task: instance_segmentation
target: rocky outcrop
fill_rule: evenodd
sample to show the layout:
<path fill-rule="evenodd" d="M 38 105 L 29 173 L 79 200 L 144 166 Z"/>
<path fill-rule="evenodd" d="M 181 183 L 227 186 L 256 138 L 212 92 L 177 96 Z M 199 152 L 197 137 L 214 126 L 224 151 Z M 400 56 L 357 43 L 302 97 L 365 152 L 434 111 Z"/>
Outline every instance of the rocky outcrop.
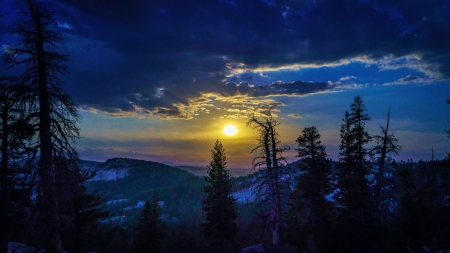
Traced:
<path fill-rule="evenodd" d="M 43 250 L 39 250 L 21 243 L 13 242 L 8 242 L 8 253 L 41 253 L 46 252 Z"/>
<path fill-rule="evenodd" d="M 44 253 L 47 251 L 45 250 L 40 250 L 33 247 L 28 246 L 24 244 L 16 242 L 8 242 L 8 248 L 7 253 Z M 64 253 L 70 253 L 65 251 L 64 251 Z M 92 253 L 96 253 L 94 252 L 89 252 Z"/>
<path fill-rule="evenodd" d="M 286 246 L 270 244 L 258 244 L 260 245 L 255 245 L 247 247 L 241 250 L 241 253 L 301 253 L 301 251 L 296 247 L 290 246 Z"/>

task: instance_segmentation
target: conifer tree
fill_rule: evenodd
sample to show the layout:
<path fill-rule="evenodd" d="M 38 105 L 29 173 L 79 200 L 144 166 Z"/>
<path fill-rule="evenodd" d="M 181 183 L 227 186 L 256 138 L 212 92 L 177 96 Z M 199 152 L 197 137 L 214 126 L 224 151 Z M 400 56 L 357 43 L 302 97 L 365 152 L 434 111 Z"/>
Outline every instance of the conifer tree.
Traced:
<path fill-rule="evenodd" d="M 159 198 L 156 190 L 153 195 L 152 202 L 147 201 L 144 206 L 144 208 L 141 215 L 140 222 L 137 228 L 136 234 L 133 245 L 137 253 L 157 253 L 161 252 L 162 241 L 164 234 L 163 232 L 162 221 L 160 217 L 160 213 Z"/>
<path fill-rule="evenodd" d="M 357 211 L 367 210 L 368 206 L 363 206 L 363 200 L 370 200 L 369 183 L 366 176 L 370 173 L 366 161 L 366 157 L 369 150 L 363 146 L 372 140 L 365 128 L 365 123 L 370 120 L 361 98 L 357 96 L 352 104 L 350 113 L 346 110 L 341 129 L 341 141 L 339 157 L 339 185 L 341 193 L 338 200 L 346 210 Z"/>
<path fill-rule="evenodd" d="M 66 161 L 62 164 L 60 160 L 56 165 L 56 177 L 58 193 L 57 195 L 59 206 L 59 210 L 62 221 L 62 240 L 67 250 L 74 253 L 78 253 L 82 250 L 84 245 L 88 246 L 86 242 L 96 233 L 98 220 L 108 218 L 111 214 L 107 211 L 103 210 L 105 206 L 105 201 L 101 195 L 94 193 L 88 193 L 87 188 L 84 183 L 95 176 L 95 173 L 82 168 L 75 162 Z"/>
<path fill-rule="evenodd" d="M 24 71 L 20 77 L 21 81 L 26 87 L 25 104 L 29 107 L 30 113 L 28 117 L 29 122 L 33 122 L 33 128 L 37 136 L 38 143 L 34 147 L 40 153 L 38 171 L 40 178 L 39 188 L 41 193 L 39 200 L 42 225 L 45 225 L 45 240 L 47 253 L 59 253 L 63 251 L 61 240 L 61 221 L 59 215 L 56 188 L 54 161 L 60 158 L 76 161 L 78 157 L 73 145 L 74 141 L 79 137 L 79 130 L 76 125 L 78 117 L 77 108 L 69 95 L 61 87 L 62 81 L 60 76 L 66 72 L 65 63 L 68 59 L 66 55 L 60 54 L 57 50 L 58 44 L 63 38 L 59 32 L 55 30 L 56 25 L 53 14 L 44 8 L 42 4 L 34 0 L 26 0 L 23 6 L 18 9 L 24 20 L 17 23 L 12 32 L 21 38 L 19 45 L 15 48 L 8 48 L 4 58 L 13 66 L 24 66 Z"/>
<path fill-rule="evenodd" d="M 14 114 L 10 111 L 14 108 L 18 101 L 16 95 L 6 78 L 2 78 L 0 81 L 0 96 L 1 102 L 0 107 L 1 129 L 0 127 L 1 147 L 0 181 L 0 253 L 7 253 L 7 237 L 10 226 L 9 213 L 10 215 L 10 203 L 11 199 L 10 192 L 13 187 L 10 181 L 11 170 L 10 150 L 11 144 L 10 139 L 11 125 L 11 121 L 15 119 Z"/>
<path fill-rule="evenodd" d="M 446 131 L 447 135 L 447 138 L 450 138 L 450 127 L 449 125 L 449 130 Z M 447 153 L 447 157 L 446 158 L 450 160 L 450 153 Z M 447 99 L 446 102 L 448 104 L 450 104 L 450 99 Z M 450 120 L 447 121 L 450 122 Z"/>
<path fill-rule="evenodd" d="M 369 174 L 369 170 L 367 162 L 368 149 L 364 146 L 372 140 L 365 127 L 365 123 L 370 120 L 365 107 L 361 98 L 356 96 L 350 108 L 350 112 L 346 111 L 341 128 L 341 141 L 339 157 L 338 174 L 338 186 L 340 191 L 337 197 L 337 202 L 339 205 L 338 230 L 340 234 L 339 241 L 343 252 L 379 252 L 379 248 L 375 247 L 375 241 L 380 240 L 376 224 L 376 218 L 373 212 L 373 199 L 371 194 L 367 177 Z"/>
<path fill-rule="evenodd" d="M 222 145 L 217 139 L 214 148 L 211 152 L 211 156 L 212 160 L 208 167 L 208 174 L 205 178 L 207 184 L 202 188 L 206 195 L 205 199 L 202 202 L 202 208 L 206 215 L 205 220 L 202 226 L 203 231 L 206 238 L 212 247 L 216 249 L 216 252 L 224 253 L 227 249 L 225 244 L 233 239 L 237 231 L 237 226 L 235 221 L 237 217 L 236 200 L 232 195 L 232 185 L 230 175 L 226 167 L 226 155 Z"/>
<path fill-rule="evenodd" d="M 12 217 L 16 217 L 18 209 L 22 209 L 18 204 L 27 198 L 25 189 L 17 184 L 18 178 L 15 178 L 20 166 L 16 161 L 25 159 L 23 144 L 28 142 L 32 138 L 33 133 L 29 126 L 24 120 L 25 114 L 24 109 L 20 106 L 21 94 L 17 78 L 0 78 L 0 144 L 1 148 L 0 155 L 1 159 L 0 166 L 0 253 L 7 252 L 7 239 L 13 228 L 12 225 L 13 220 Z M 29 181 L 24 179 L 20 180 L 24 182 L 27 186 Z M 26 173 L 22 170 L 22 175 Z"/>
<path fill-rule="evenodd" d="M 303 236 L 307 237 L 307 243 L 311 253 L 322 252 L 327 252 L 326 243 L 327 245 L 327 232 L 330 226 L 329 218 L 332 208 L 332 204 L 325 199 L 324 194 L 329 193 L 329 181 L 328 177 L 331 169 L 324 146 L 321 144 L 320 135 L 316 127 L 305 127 L 296 141 L 298 145 L 298 156 L 302 159 L 299 168 L 301 173 L 298 179 L 299 181 L 297 187 L 291 195 L 290 204 L 291 208 L 288 213 L 288 218 L 298 217 L 296 220 L 287 222 L 292 226 L 298 226 L 303 227 L 304 232 Z"/>

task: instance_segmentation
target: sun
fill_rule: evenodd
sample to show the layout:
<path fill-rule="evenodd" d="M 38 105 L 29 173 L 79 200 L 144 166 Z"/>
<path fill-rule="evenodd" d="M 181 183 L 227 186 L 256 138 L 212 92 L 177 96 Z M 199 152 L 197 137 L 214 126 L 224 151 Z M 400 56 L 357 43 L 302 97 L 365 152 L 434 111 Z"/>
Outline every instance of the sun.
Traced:
<path fill-rule="evenodd" d="M 236 134 L 237 130 L 235 126 L 231 125 L 226 125 L 223 130 L 224 134 L 229 135 L 227 136 L 231 136 L 235 134 Z"/>

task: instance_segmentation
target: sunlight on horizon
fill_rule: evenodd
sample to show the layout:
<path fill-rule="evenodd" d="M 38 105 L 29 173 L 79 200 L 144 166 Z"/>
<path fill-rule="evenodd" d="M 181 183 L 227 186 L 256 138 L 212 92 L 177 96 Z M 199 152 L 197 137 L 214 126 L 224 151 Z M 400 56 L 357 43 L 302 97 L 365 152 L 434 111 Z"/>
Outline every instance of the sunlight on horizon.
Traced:
<path fill-rule="evenodd" d="M 223 130 L 224 134 L 225 134 L 229 136 L 235 135 L 237 132 L 237 130 L 235 126 L 231 125 L 226 125 Z"/>

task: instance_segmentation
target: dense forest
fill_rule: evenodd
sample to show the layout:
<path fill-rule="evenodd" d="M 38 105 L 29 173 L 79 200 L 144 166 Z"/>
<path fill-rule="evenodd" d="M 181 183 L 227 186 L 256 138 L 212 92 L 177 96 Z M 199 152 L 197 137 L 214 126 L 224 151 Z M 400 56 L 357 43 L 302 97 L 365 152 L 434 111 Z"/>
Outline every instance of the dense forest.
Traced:
<path fill-rule="evenodd" d="M 206 176 L 200 177 L 183 170 L 155 162 L 121 158 L 117 158 L 101 163 L 80 160 L 74 145 L 79 136 L 77 106 L 61 86 L 60 76 L 66 73 L 65 64 L 69 57 L 57 52 L 58 44 L 63 38 L 53 27 L 54 17 L 39 2 L 28 0 L 21 11 L 24 18 L 12 31 L 22 40 L 17 48 L 9 48 L 3 57 L 12 67 L 24 70 L 20 76 L 0 78 L 1 155 L 0 176 L 0 253 L 24 247 L 21 252 L 31 252 L 25 245 L 51 253 L 70 252 L 96 252 L 100 253 L 137 252 L 251 252 L 261 246 L 272 252 L 450 252 L 450 157 L 441 160 L 417 161 L 398 161 L 394 159 L 402 149 L 400 142 L 390 128 L 390 108 L 386 113 L 386 122 L 377 133 L 368 133 L 366 126 L 371 117 L 358 95 L 343 114 L 340 132 L 339 160 L 334 162 L 329 158 L 318 128 L 313 126 L 303 128 L 298 134 L 296 150 L 299 160 L 289 164 L 283 155 L 291 148 L 280 142 L 279 121 L 269 112 L 249 115 L 247 126 L 260 134 L 253 151 L 252 175 L 232 177 L 227 168 L 226 149 L 219 140 L 211 144 L 211 159 Z"/>

